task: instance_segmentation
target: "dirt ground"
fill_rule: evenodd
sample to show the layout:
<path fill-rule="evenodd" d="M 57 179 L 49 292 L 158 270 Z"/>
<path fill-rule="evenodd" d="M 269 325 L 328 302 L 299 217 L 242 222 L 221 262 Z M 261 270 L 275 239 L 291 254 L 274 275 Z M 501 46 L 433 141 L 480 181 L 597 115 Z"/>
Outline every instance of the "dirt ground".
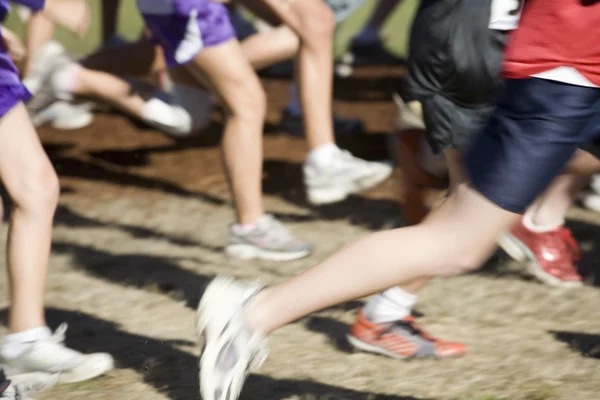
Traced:
<path fill-rule="evenodd" d="M 194 310 L 204 285 L 217 273 L 275 283 L 311 266 L 346 243 L 369 232 L 401 225 L 397 202 L 403 189 L 392 179 L 366 195 L 353 197 L 342 204 L 315 209 L 306 205 L 301 180 L 301 165 L 305 149 L 303 140 L 280 133 L 277 127 L 287 96 L 287 81 L 265 80 L 270 106 L 265 137 L 265 187 L 267 208 L 287 223 L 296 234 L 317 244 L 315 253 L 308 259 L 280 264 L 263 262 L 238 262 L 227 259 L 221 252 L 233 216 L 218 149 L 220 127 L 217 115 L 212 129 L 201 136 L 177 142 L 115 114 L 99 114 L 91 127 L 68 133 L 42 128 L 41 137 L 61 177 L 63 191 L 57 216 L 47 298 L 49 323 L 53 328 L 63 321 L 69 322 L 68 344 L 81 351 L 108 351 L 116 358 L 119 368 L 107 376 L 87 383 L 57 387 L 39 399 L 197 399 L 197 357 L 193 330 Z M 431 400 L 435 399 L 592 400 L 600 399 L 600 292 L 591 285 L 579 290 L 560 290 L 542 285 L 523 276 L 522 267 L 499 252 L 482 270 L 469 276 L 435 280 L 423 291 L 417 308 L 422 322 L 437 335 L 467 343 L 471 352 L 464 358 L 444 361 L 420 360 L 405 362 L 350 351 L 344 337 L 361 302 L 353 302 L 313 315 L 277 332 L 271 339 L 272 353 L 262 370 L 248 380 L 242 399 Z M 368 159 L 387 157 L 383 133 L 390 132 L 395 111 L 389 95 L 398 86 L 399 70 L 380 68 L 361 72 L 358 77 L 336 84 L 337 108 L 343 116 L 359 116 L 366 124 L 368 135 L 340 140 L 343 146 Z M 592 267 L 600 258 L 596 244 L 598 215 L 575 207 L 569 222 L 584 249 L 583 264 Z M 0 292 L 7 293 L 5 275 L 0 276 Z M 2 299 L 2 315 L 6 315 L 6 301 Z"/>

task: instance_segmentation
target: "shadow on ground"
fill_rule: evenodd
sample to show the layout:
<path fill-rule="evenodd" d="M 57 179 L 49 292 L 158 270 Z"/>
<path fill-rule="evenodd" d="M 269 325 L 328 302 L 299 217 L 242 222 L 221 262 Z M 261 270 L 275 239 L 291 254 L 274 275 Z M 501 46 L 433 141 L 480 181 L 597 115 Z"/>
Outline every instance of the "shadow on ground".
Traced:
<path fill-rule="evenodd" d="M 119 230 L 128 234 L 137 239 L 149 239 L 161 241 L 166 241 L 174 245 L 185 247 L 198 247 L 215 252 L 219 252 L 223 249 L 219 247 L 213 247 L 197 241 L 191 240 L 182 236 L 162 233 L 147 228 L 129 224 L 106 222 L 98 221 L 79 214 L 63 205 L 59 205 L 56 212 L 55 219 L 55 226 L 65 226 L 73 228 L 102 228 Z"/>
<path fill-rule="evenodd" d="M 348 79 L 336 79 L 334 87 L 334 99 L 350 102 L 374 102 L 391 101 L 392 93 L 397 93 L 402 91 L 402 81 L 400 77 L 401 68 L 386 68 L 378 68 L 384 73 L 375 77 L 370 74 L 357 74 Z M 396 73 L 389 74 L 390 70 Z M 387 76 L 383 75 L 388 71 Z"/>
<path fill-rule="evenodd" d="M 89 160 L 63 153 L 69 146 L 61 145 L 47 146 L 47 151 L 56 169 L 60 176 L 84 179 L 97 182 L 114 184 L 124 187 L 132 187 L 153 190 L 181 197 L 195 199 L 212 204 L 225 204 L 226 200 L 210 194 L 188 190 L 167 180 L 145 176 L 128 171 L 126 167 L 146 165 L 150 163 L 150 153 L 155 152 L 175 151 L 185 144 L 179 143 L 174 145 L 152 148 L 143 148 L 136 150 L 99 152 L 92 154 Z M 275 215 L 284 222 L 306 222 L 320 219 L 331 220 L 348 219 L 352 224 L 374 230 L 385 228 L 397 223 L 400 214 L 398 204 L 393 200 L 371 199 L 360 196 L 351 196 L 345 201 L 335 204 L 312 209 L 312 215 L 301 215 L 294 213 L 276 213 Z M 301 164 L 279 160 L 266 160 L 264 164 L 264 176 L 263 187 L 264 193 L 278 196 L 293 204 L 307 208 L 311 207 L 306 200 Z"/>
<path fill-rule="evenodd" d="M 580 272 L 585 276 L 588 283 L 594 286 L 600 286 L 600 245 L 600 229 L 599 225 L 587 223 L 582 221 L 568 220 L 567 225 L 572 231 L 574 237 L 581 246 L 581 259 L 578 263 Z"/>
<path fill-rule="evenodd" d="M 117 324 L 84 313 L 50 308 L 46 311 L 49 326 L 54 327 L 63 322 L 67 322 L 69 326 L 67 345 L 75 349 L 86 353 L 97 352 L 108 352 L 115 357 L 118 367 L 131 369 L 143 376 L 143 380 L 173 400 L 198 398 L 197 357 L 179 348 L 193 349 L 194 344 L 188 341 L 174 340 L 160 340 L 123 331 Z M 358 391 L 306 380 L 279 379 L 258 375 L 251 375 L 244 388 L 241 399 L 284 399 L 294 397 L 317 399 L 360 400 L 426 400 L 418 398 Z M 1 310 L 0 318 L 6 318 L 6 310 Z"/>
<path fill-rule="evenodd" d="M 169 296 L 178 301 L 184 300 L 188 307 L 195 309 L 206 286 L 213 277 L 196 273 L 181 267 L 178 262 L 182 260 L 186 260 L 202 264 L 202 260 L 197 259 L 155 256 L 143 254 L 127 254 L 117 255 L 91 247 L 56 241 L 52 248 L 53 254 L 68 255 L 72 257 L 74 267 L 96 277 L 113 283 L 161 293 Z"/>
<path fill-rule="evenodd" d="M 600 335 L 575 332 L 561 331 L 551 331 L 550 334 L 556 339 L 567 344 L 571 349 L 580 353 L 584 356 L 594 358 L 600 359 Z"/>

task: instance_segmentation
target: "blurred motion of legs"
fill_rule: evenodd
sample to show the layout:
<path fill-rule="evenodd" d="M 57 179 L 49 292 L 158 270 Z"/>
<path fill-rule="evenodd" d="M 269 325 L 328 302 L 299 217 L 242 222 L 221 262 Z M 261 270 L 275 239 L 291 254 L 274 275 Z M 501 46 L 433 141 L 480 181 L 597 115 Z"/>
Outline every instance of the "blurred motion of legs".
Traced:
<path fill-rule="evenodd" d="M 377 65 L 381 64 L 386 65 L 392 65 L 403 64 L 404 60 L 387 49 L 382 42 L 380 35 L 380 30 L 392 13 L 403 0 L 376 0 L 376 4 L 367 22 L 351 41 L 349 50 L 344 57 L 349 60 L 349 64 L 364 65 Z"/>
<path fill-rule="evenodd" d="M 70 349 L 64 345 L 66 326 L 61 327 L 53 334 L 46 325 L 44 314 L 44 297 L 51 239 L 52 225 L 59 194 L 58 178 L 43 148 L 23 103 L 29 99 L 30 94 L 20 81 L 15 67 L 4 50 L 0 54 L 3 61 L 0 75 L 6 84 L 1 88 L 2 106 L 0 110 L 0 177 L 12 202 L 7 247 L 7 260 L 10 294 L 10 307 L 8 323 L 8 332 L 0 346 L 0 364 L 9 377 L 33 373 L 33 377 L 45 377 L 46 383 L 55 379 L 64 382 L 75 382 L 90 379 L 104 374 L 113 368 L 113 359 L 107 354 L 85 355 Z M 22 385 L 38 385 L 26 378 Z M 6 3 L 0 3 L 0 7 L 6 7 Z"/>
<path fill-rule="evenodd" d="M 266 109 L 265 95 L 257 76 L 246 59 L 229 21 L 227 10 L 222 4 L 197 2 L 199 9 L 175 8 L 163 10 L 151 1 L 141 0 L 137 3 L 147 26 L 162 45 L 167 63 L 174 76 L 187 74 L 200 85 L 211 89 L 223 100 L 225 107 L 225 117 L 222 147 L 225 168 L 236 208 L 236 223 L 230 227 L 229 242 L 225 249 L 227 254 L 237 258 L 248 259 L 257 258 L 280 261 L 306 257 L 312 250 L 311 246 L 295 238 L 279 221 L 264 212 L 261 186 L 262 172 L 262 132 Z M 179 21 L 179 25 L 172 26 L 173 20 Z M 221 63 L 226 58 L 228 63 Z"/>

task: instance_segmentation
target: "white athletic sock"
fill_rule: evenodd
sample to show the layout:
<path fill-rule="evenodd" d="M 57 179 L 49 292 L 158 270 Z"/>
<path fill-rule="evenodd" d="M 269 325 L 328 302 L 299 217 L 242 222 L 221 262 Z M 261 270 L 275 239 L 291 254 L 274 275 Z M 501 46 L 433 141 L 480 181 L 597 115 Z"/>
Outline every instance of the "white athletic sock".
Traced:
<path fill-rule="evenodd" d="M 329 164 L 331 159 L 336 153 L 340 151 L 339 147 L 334 143 L 330 143 L 319 147 L 309 152 L 306 162 L 311 165 L 317 168 L 321 168 Z"/>
<path fill-rule="evenodd" d="M 394 287 L 378 294 L 372 297 L 363 308 L 363 312 L 368 320 L 374 323 L 386 323 L 400 320 L 410 315 L 413 307 L 417 299 L 416 295 L 409 293 L 398 287 Z"/>
<path fill-rule="evenodd" d="M 25 331 L 7 335 L 4 337 L 3 342 L 0 346 L 0 355 L 6 359 L 13 359 L 17 358 L 21 355 L 35 342 L 51 336 L 53 332 L 47 327 L 45 326 Z"/>
<path fill-rule="evenodd" d="M 540 233 L 552 231 L 558 228 L 564 224 L 564 220 L 557 224 L 547 225 L 543 225 L 539 226 L 534 223 L 532 218 L 530 214 L 526 213 L 524 216 L 523 221 L 524 226 L 530 231 Z"/>

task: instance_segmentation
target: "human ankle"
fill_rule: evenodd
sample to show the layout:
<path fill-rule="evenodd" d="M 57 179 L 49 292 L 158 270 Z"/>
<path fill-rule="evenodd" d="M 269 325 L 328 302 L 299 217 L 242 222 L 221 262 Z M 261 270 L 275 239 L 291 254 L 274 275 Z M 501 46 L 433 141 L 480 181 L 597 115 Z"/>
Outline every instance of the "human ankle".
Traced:
<path fill-rule="evenodd" d="M 333 156 L 339 151 L 339 147 L 334 143 L 329 143 L 317 147 L 311 150 L 308 154 L 306 162 L 316 167 L 321 167 L 328 164 Z"/>
<path fill-rule="evenodd" d="M 244 311 L 245 322 L 249 330 L 253 332 L 256 332 L 262 335 L 269 335 L 273 329 L 269 327 L 267 318 L 269 314 L 266 304 L 266 300 L 269 288 L 265 288 L 253 297 L 245 306 Z"/>

